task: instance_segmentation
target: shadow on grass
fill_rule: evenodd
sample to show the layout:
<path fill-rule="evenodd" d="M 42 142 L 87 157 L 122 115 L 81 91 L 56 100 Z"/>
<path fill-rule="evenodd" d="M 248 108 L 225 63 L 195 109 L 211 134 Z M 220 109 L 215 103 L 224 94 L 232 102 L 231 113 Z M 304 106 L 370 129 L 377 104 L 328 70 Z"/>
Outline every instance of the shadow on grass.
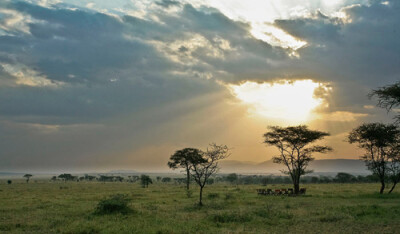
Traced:
<path fill-rule="evenodd" d="M 252 215 L 248 213 L 236 212 L 233 211 L 229 212 L 221 212 L 211 215 L 210 218 L 213 222 L 218 223 L 241 223 L 248 222 L 252 220 Z"/>
<path fill-rule="evenodd" d="M 400 198 L 400 194 L 398 193 L 393 193 L 389 194 L 385 193 L 386 194 L 372 193 L 361 193 L 363 194 L 359 194 L 351 196 L 351 198 L 356 198 L 356 199 L 360 198 L 371 199 L 371 198 L 376 199 L 398 199 Z"/>

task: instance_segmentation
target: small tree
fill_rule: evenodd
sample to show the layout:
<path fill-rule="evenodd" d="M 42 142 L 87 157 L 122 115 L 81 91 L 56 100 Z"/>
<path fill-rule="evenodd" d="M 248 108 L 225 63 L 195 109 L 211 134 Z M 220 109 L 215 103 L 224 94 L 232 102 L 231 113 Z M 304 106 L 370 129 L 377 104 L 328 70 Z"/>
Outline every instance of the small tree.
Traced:
<path fill-rule="evenodd" d="M 72 174 L 63 173 L 65 174 L 61 174 L 57 177 L 63 180 L 65 182 L 71 180 L 75 180 L 73 179 L 77 177 L 70 175 Z"/>
<path fill-rule="evenodd" d="M 152 180 L 149 176 L 145 175 L 141 175 L 141 177 L 140 178 L 142 187 L 144 188 L 148 187 L 149 184 L 152 184 Z"/>
<path fill-rule="evenodd" d="M 319 183 L 319 177 L 315 176 L 311 177 L 311 183 L 315 184 L 318 183 Z"/>
<path fill-rule="evenodd" d="M 177 151 L 170 157 L 170 161 L 168 162 L 168 166 L 173 169 L 182 168 L 186 171 L 187 178 L 186 181 L 186 186 L 187 190 L 189 190 L 190 178 L 190 170 L 192 169 L 192 165 L 202 159 L 202 154 L 201 150 L 194 148 L 186 148 Z"/>
<path fill-rule="evenodd" d="M 377 175 L 381 184 L 380 193 L 382 194 L 385 188 L 385 182 L 391 171 L 388 167 L 392 166 L 392 171 L 397 171 L 397 159 L 400 152 L 400 131 L 397 126 L 393 124 L 373 123 L 363 124 L 350 132 L 348 136 L 348 140 L 350 144 L 357 143 L 358 147 L 365 150 L 365 154 L 361 158 L 366 164 L 369 170 L 373 171 L 373 174 Z M 390 166 L 390 160 L 393 164 Z"/>
<path fill-rule="evenodd" d="M 165 177 L 160 180 L 164 183 L 168 183 L 171 182 L 171 178 L 169 177 Z"/>
<path fill-rule="evenodd" d="M 96 179 L 96 177 L 94 176 L 90 176 L 92 175 L 85 174 L 84 177 L 84 179 L 88 181 L 92 181 Z"/>
<path fill-rule="evenodd" d="M 192 166 L 191 167 L 191 174 L 193 178 L 200 188 L 199 201 L 199 205 L 201 206 L 203 205 L 202 200 L 203 190 L 209 179 L 209 178 L 219 170 L 218 163 L 219 161 L 228 157 L 229 155 L 229 148 L 225 145 L 219 145 L 212 143 L 207 149 L 207 151 L 203 153 L 201 158 L 195 161 L 191 161 Z"/>
<path fill-rule="evenodd" d="M 26 182 L 28 183 L 30 179 L 33 175 L 29 174 L 26 174 L 22 177 L 26 178 Z"/>
<path fill-rule="evenodd" d="M 270 178 L 265 176 L 261 178 L 261 181 L 260 181 L 263 186 L 266 186 L 269 182 L 270 184 Z"/>
<path fill-rule="evenodd" d="M 336 175 L 335 180 L 336 182 L 341 183 L 349 183 L 354 182 L 356 181 L 356 177 L 348 173 L 340 172 Z"/>
<path fill-rule="evenodd" d="M 233 184 L 236 184 L 237 186 L 238 180 L 238 175 L 235 173 L 230 173 L 232 174 L 228 174 L 226 178 L 227 180 L 228 181 Z"/>
<path fill-rule="evenodd" d="M 287 167 L 287 171 L 283 170 L 282 172 L 290 175 L 290 177 L 294 186 L 294 193 L 298 195 L 300 186 L 300 177 L 303 175 L 312 171 L 306 169 L 309 163 L 315 159 L 312 156 L 313 153 L 325 153 L 332 150 L 330 147 L 316 145 L 308 147 L 311 144 L 318 140 L 320 140 L 329 135 L 329 133 L 308 129 L 308 127 L 304 125 L 283 128 L 276 126 L 269 127 L 270 131 L 264 134 L 265 139 L 264 143 L 278 148 L 280 154 L 272 158 L 274 163 L 283 164 Z"/>

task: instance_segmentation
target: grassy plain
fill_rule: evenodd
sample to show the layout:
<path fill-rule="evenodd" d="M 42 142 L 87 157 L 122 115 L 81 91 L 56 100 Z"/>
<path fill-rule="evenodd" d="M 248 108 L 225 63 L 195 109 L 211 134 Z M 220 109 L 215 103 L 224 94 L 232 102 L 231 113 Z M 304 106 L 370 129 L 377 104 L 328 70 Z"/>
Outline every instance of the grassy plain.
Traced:
<path fill-rule="evenodd" d="M 0 189 L 0 233 L 285 233 L 400 233 L 400 193 L 395 190 L 394 194 L 378 195 L 379 184 L 306 184 L 307 195 L 300 197 L 272 196 L 258 196 L 255 190 L 264 186 L 250 185 L 240 185 L 237 189 L 234 185 L 220 184 L 205 186 L 204 207 L 197 207 L 198 194 L 194 184 L 192 198 L 187 197 L 183 186 L 179 185 L 157 183 L 142 189 L 139 184 L 124 183 L 74 182 L 54 182 L 39 181 L 27 184 L 22 181 L 8 185 L 1 180 Z M 129 205 L 134 211 L 127 214 L 94 215 L 93 211 L 100 200 L 116 193 L 126 194 L 132 199 Z M 271 185 L 266 188 L 287 188 L 289 185 Z"/>

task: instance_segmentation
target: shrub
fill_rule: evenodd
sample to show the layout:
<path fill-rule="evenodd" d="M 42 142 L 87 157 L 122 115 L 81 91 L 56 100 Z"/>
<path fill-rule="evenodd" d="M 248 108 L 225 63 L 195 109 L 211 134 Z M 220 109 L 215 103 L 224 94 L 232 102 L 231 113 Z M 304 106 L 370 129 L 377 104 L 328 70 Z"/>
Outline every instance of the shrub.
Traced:
<path fill-rule="evenodd" d="M 12 184 L 12 181 L 10 180 L 7 181 L 8 184 Z"/>
<path fill-rule="evenodd" d="M 128 206 L 128 204 L 131 199 L 126 196 L 128 195 L 122 194 L 117 194 L 113 195 L 108 198 L 101 200 L 98 204 L 95 210 L 95 214 L 106 214 L 119 213 L 126 214 L 131 212 L 132 211 Z"/>
<path fill-rule="evenodd" d="M 208 196 L 209 199 L 214 199 L 219 197 L 219 194 L 217 193 L 209 193 Z"/>
<path fill-rule="evenodd" d="M 225 195 L 225 200 L 230 200 L 234 198 L 234 195 L 232 193 L 228 193 L 226 194 Z"/>
<path fill-rule="evenodd" d="M 164 177 L 164 179 L 163 177 L 161 181 L 164 183 L 167 183 L 171 182 L 171 178 L 169 177 Z"/>

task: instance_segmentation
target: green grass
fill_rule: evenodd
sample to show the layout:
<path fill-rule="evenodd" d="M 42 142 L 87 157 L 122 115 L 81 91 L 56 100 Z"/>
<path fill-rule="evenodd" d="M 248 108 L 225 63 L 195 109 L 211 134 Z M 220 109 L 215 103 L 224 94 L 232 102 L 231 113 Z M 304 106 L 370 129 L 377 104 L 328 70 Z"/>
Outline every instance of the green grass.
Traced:
<path fill-rule="evenodd" d="M 150 185 L 149 188 L 141 188 L 139 184 L 124 183 L 70 182 L 66 183 L 58 182 L 54 183 L 41 181 L 34 183 L 13 182 L 10 186 L 4 181 L 0 182 L 0 233 L 142 233 L 281 233 L 285 232 L 296 233 L 400 233 L 400 194 L 397 190 L 392 194 L 378 195 L 379 184 L 321 184 L 305 185 L 308 195 L 300 197 L 268 196 L 257 196 L 256 189 L 263 186 L 249 185 L 234 186 L 223 184 L 205 186 L 204 207 L 197 207 L 198 192 L 193 184 L 193 195 L 188 199 L 184 186 L 159 184 Z M 130 201 L 127 206 L 134 212 L 98 215 L 94 212 L 100 201 L 116 194 L 125 194 Z M 285 188 L 289 185 L 275 185 L 266 187 L 277 188 Z"/>

